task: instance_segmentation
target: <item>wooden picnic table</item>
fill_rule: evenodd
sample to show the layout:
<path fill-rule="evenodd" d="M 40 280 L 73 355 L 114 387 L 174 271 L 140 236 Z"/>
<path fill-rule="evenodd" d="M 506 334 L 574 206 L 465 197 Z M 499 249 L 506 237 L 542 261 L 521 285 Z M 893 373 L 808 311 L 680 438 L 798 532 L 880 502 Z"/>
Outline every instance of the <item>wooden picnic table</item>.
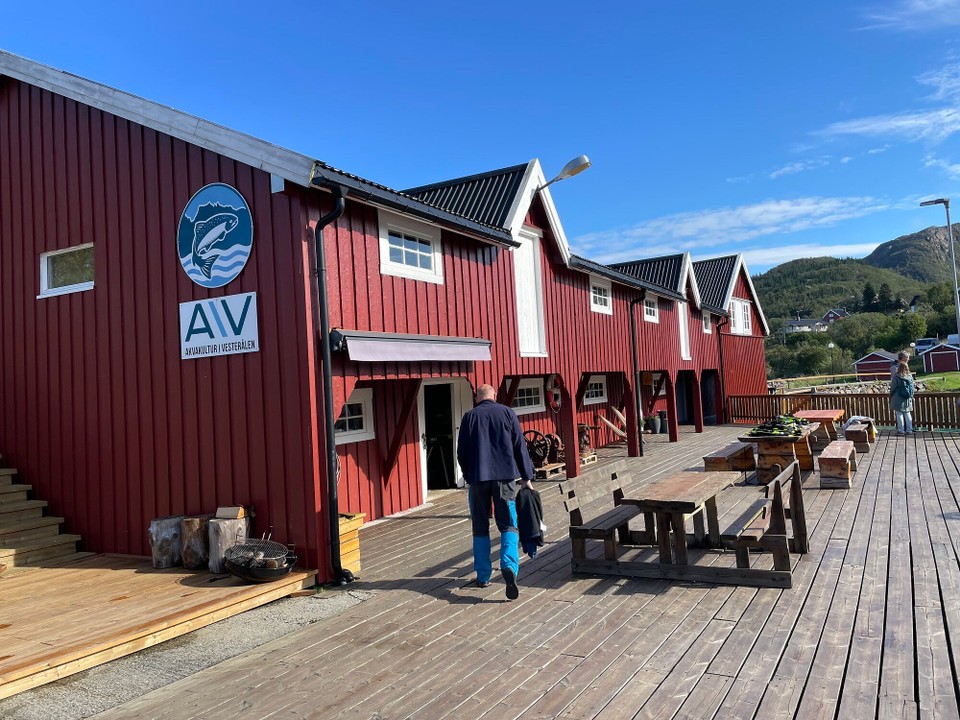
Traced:
<path fill-rule="evenodd" d="M 656 535 L 659 549 L 661 565 L 688 565 L 687 540 L 685 521 L 687 515 L 693 515 L 694 537 L 697 544 L 717 547 L 721 546 L 716 500 L 717 493 L 739 480 L 742 474 L 735 471 L 694 472 L 683 471 L 642 488 L 639 497 L 623 497 L 621 504 L 636 505 L 643 513 L 653 513 L 656 521 Z M 704 514 L 707 527 L 704 532 Z M 671 528 L 673 532 L 673 539 L 671 544 Z"/>
<path fill-rule="evenodd" d="M 765 485 L 772 481 L 779 473 L 790 465 L 794 460 L 798 461 L 800 471 L 814 471 L 813 455 L 809 436 L 819 428 L 819 423 L 814 422 L 805 426 L 798 435 L 784 436 L 755 436 L 747 435 L 739 436 L 738 441 L 755 443 L 758 449 L 757 476 L 758 483 Z"/>
<path fill-rule="evenodd" d="M 806 421 L 819 423 L 819 429 L 811 435 L 811 443 L 816 450 L 824 449 L 832 441 L 838 439 L 837 423 L 842 420 L 846 410 L 837 408 L 829 409 L 795 411 L 794 416 Z"/>
<path fill-rule="evenodd" d="M 583 558 L 575 561 L 575 571 L 626 577 L 664 578 L 679 580 L 753 586 L 786 588 L 791 586 L 790 571 L 691 564 L 688 555 L 686 517 L 691 515 L 694 529 L 691 539 L 694 545 L 722 548 L 722 540 L 718 523 L 717 494 L 740 479 L 742 473 L 735 471 L 702 472 L 684 471 L 639 489 L 633 497 L 623 497 L 620 505 L 634 505 L 646 515 L 655 515 L 656 525 L 655 539 L 659 552 L 658 561 Z M 646 531 L 629 530 L 630 544 L 639 545 L 649 544 L 653 540 Z"/>

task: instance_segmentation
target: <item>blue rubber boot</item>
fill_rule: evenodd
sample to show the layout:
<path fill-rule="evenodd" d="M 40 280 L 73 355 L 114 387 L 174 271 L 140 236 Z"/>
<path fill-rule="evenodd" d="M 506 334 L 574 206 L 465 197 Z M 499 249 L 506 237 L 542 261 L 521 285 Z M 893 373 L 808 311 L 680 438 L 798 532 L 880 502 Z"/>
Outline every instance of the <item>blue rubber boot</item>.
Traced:
<path fill-rule="evenodd" d="M 491 552 L 491 542 L 489 536 L 473 536 L 473 543 L 474 567 L 476 574 L 477 583 L 482 586 L 489 584 L 492 573 Z"/>

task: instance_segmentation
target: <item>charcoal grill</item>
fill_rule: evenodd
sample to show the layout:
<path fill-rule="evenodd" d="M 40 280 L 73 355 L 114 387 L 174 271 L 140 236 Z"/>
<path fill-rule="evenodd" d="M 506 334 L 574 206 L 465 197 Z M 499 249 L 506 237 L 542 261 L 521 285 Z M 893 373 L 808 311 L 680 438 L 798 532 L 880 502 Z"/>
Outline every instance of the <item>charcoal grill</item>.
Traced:
<path fill-rule="evenodd" d="M 287 575 L 293 568 L 297 561 L 293 546 L 287 546 L 271 540 L 269 536 L 265 536 L 259 540 L 253 540 L 237 543 L 226 550 L 224 554 L 225 567 L 233 574 L 245 580 L 256 582 L 267 582 Z"/>

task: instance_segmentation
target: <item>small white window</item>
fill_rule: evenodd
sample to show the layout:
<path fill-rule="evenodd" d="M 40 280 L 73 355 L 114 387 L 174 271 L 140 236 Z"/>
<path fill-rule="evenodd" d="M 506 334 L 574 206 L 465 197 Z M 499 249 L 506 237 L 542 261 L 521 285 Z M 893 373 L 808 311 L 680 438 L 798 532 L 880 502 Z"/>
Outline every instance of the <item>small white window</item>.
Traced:
<path fill-rule="evenodd" d="M 381 210 L 379 214 L 380 262 L 381 274 L 390 275 L 439 284 L 443 284 L 443 265 L 439 230 L 432 226 L 406 217 L 400 218 Z"/>
<path fill-rule="evenodd" d="M 61 250 L 44 253 L 40 257 L 40 298 L 60 295 L 88 290 L 94 288 L 94 257 L 93 244 L 89 243 Z"/>
<path fill-rule="evenodd" d="M 595 312 L 612 315 L 613 311 L 612 302 L 611 284 L 601 280 L 591 279 L 591 310 Z"/>
<path fill-rule="evenodd" d="M 658 373 L 651 373 L 650 377 L 649 394 L 651 397 L 657 388 L 661 378 L 662 373 L 656 372 Z M 656 397 L 665 397 L 667 393 L 666 390 L 666 381 L 660 387 Z"/>
<path fill-rule="evenodd" d="M 372 410 L 372 388 L 363 388 L 354 390 L 345 404 L 334 426 L 336 445 L 358 442 L 374 439 L 375 435 Z"/>
<path fill-rule="evenodd" d="M 752 331 L 752 325 L 750 303 L 747 301 L 739 299 L 732 299 L 729 308 L 731 333 L 742 335 L 750 335 Z"/>
<path fill-rule="evenodd" d="M 711 314 L 705 311 L 702 314 L 702 328 L 704 334 L 712 334 Z"/>
<path fill-rule="evenodd" d="M 587 388 L 584 397 L 583 405 L 589 405 L 599 404 L 607 402 L 607 394 L 606 377 L 603 375 L 593 375 L 588 378 Z"/>
<path fill-rule="evenodd" d="M 543 379 L 538 378 L 521 379 L 511 405 L 517 415 L 522 415 L 545 411 Z"/>
<path fill-rule="evenodd" d="M 658 300 L 655 298 L 644 298 L 644 320 L 650 322 L 659 323 L 659 315 Z"/>
<path fill-rule="evenodd" d="M 681 359 L 690 361 L 691 357 L 688 321 L 689 310 L 687 302 L 678 302 L 677 305 L 679 335 Z"/>

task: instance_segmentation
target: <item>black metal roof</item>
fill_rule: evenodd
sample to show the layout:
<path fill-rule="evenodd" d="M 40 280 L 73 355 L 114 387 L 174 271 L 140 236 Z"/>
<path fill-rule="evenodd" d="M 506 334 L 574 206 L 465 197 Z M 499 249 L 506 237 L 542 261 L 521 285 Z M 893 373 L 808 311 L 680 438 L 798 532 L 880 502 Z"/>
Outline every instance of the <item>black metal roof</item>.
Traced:
<path fill-rule="evenodd" d="M 631 287 L 651 290 L 662 296 L 680 300 L 684 300 L 684 295 L 673 290 L 647 282 L 637 277 L 626 275 L 612 268 L 571 253 L 569 267 L 610 279 L 623 285 Z"/>
<path fill-rule="evenodd" d="M 666 290 L 683 296 L 684 290 L 681 285 L 684 263 L 684 254 L 678 254 L 621 263 L 611 264 L 611 268 L 623 274 L 640 280 L 656 288 Z"/>
<path fill-rule="evenodd" d="M 508 215 L 529 164 L 524 164 L 403 190 L 404 194 L 431 205 L 465 217 L 488 226 L 507 229 Z"/>
<path fill-rule="evenodd" d="M 724 303 L 733 275 L 737 268 L 738 255 L 730 255 L 721 257 L 695 261 L 692 264 L 696 281 L 700 291 L 702 304 L 710 310 L 716 312 L 727 313 Z"/>

